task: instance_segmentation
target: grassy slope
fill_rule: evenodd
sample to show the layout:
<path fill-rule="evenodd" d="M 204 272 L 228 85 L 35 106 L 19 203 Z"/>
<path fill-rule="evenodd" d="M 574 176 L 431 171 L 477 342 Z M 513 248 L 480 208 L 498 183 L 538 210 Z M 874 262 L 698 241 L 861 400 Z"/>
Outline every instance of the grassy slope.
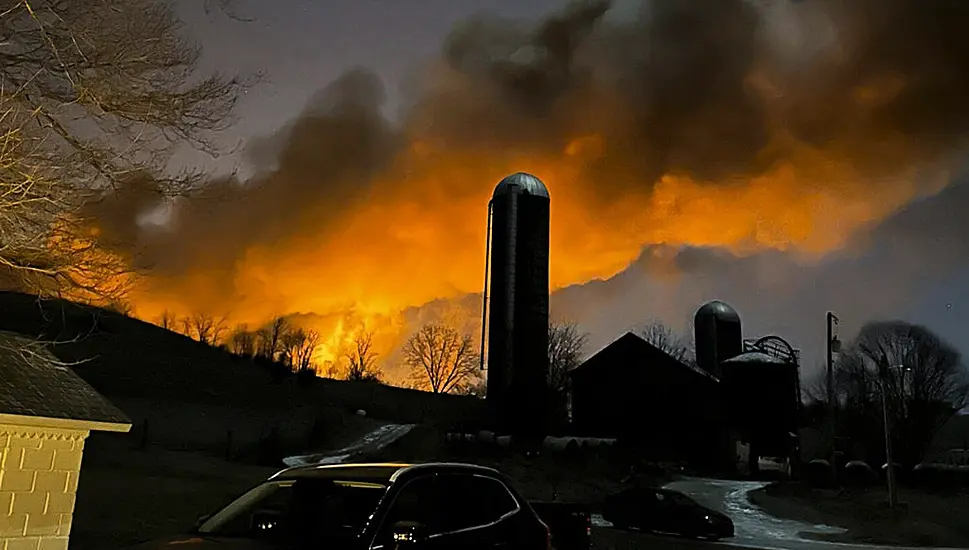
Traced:
<path fill-rule="evenodd" d="M 130 317 L 101 309 L 59 300 L 38 301 L 35 297 L 16 293 L 0 293 L 0 305 L 5 313 L 0 318 L 0 328 L 55 342 L 51 349 L 61 360 L 74 363 L 77 372 L 103 394 L 110 397 L 143 397 L 184 402 L 196 402 L 228 404 L 240 399 L 248 400 L 249 406 L 274 407 L 290 399 L 295 390 L 292 384 L 276 384 L 267 371 L 248 361 L 239 360 L 223 350 L 202 344 L 182 335 Z"/>
<path fill-rule="evenodd" d="M 319 379 L 301 385 L 294 377 L 277 380 L 264 367 L 151 324 L 97 308 L 56 300 L 40 301 L 29 295 L 0 292 L 0 328 L 54 343 L 50 349 L 63 361 L 75 363 L 74 370 L 104 395 L 121 403 L 131 399 L 161 403 L 180 408 L 186 405 L 217 406 L 250 414 L 261 410 L 278 417 L 299 407 L 315 408 L 325 422 L 322 449 L 341 447 L 382 422 L 407 422 L 475 417 L 481 403 L 451 396 L 436 396 L 408 390 Z M 191 526 L 198 515 L 210 512 L 277 469 L 246 465 L 196 453 L 174 452 L 154 445 L 141 452 L 133 448 L 138 438 L 138 426 L 131 435 L 95 434 L 87 442 L 70 546 L 74 549 L 117 547 L 177 532 Z M 199 424 L 219 422 L 208 417 L 191 415 L 183 421 Z M 361 408 L 369 412 L 365 419 L 351 413 Z"/>
<path fill-rule="evenodd" d="M 38 301 L 34 296 L 0 291 L 0 328 L 53 342 L 51 349 L 63 361 L 76 362 L 75 371 L 108 398 L 143 398 L 176 402 L 233 405 L 243 404 L 247 408 L 287 409 L 298 404 L 324 404 L 353 411 L 364 407 L 371 417 L 400 422 L 476 417 L 483 405 L 473 398 L 428 393 L 363 383 L 318 379 L 300 385 L 294 377 L 275 379 L 266 368 L 217 348 L 199 343 L 180 334 L 113 312 L 60 300 Z"/>

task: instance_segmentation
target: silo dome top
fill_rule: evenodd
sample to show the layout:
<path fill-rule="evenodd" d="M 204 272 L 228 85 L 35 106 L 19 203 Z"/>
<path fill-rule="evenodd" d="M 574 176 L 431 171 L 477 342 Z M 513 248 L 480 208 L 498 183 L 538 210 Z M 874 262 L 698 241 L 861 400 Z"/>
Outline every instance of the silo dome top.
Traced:
<path fill-rule="evenodd" d="M 698 309 L 695 315 L 695 319 L 700 319 L 706 317 L 714 317 L 726 321 L 740 322 L 739 314 L 729 305 L 719 300 L 715 300 L 707 303 Z"/>
<path fill-rule="evenodd" d="M 499 182 L 494 191 L 493 198 L 513 193 L 525 194 L 539 196 L 548 199 L 550 198 L 547 188 L 541 180 L 530 174 L 522 172 L 517 172 L 506 177 Z"/>

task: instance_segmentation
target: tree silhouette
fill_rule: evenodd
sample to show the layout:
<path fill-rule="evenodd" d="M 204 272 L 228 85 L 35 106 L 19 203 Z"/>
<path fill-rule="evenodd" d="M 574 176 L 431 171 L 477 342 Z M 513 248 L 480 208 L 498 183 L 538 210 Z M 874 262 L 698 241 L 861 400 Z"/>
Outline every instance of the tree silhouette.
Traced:
<path fill-rule="evenodd" d="M 320 334 L 314 330 L 299 329 L 289 331 L 282 335 L 281 340 L 283 361 L 295 372 L 300 372 L 312 370 L 312 362 L 314 353 L 320 342 Z"/>
<path fill-rule="evenodd" d="M 199 73 L 200 48 L 187 39 L 171 3 L 157 0 L 14 0 L 6 4 L 0 16 L 4 31 L 0 65 L 0 218 L 4 244 L 0 253 L 0 279 L 4 284 L 29 291 L 100 303 L 123 297 L 131 281 L 128 261 L 110 251 L 111 241 L 118 234 L 100 209 L 122 197 L 132 180 L 151 181 L 151 188 L 139 190 L 168 195 L 178 195 L 200 183 L 202 174 L 189 172 L 172 175 L 167 168 L 174 149 L 186 145 L 215 153 L 210 133 L 228 127 L 242 81 Z"/>
<path fill-rule="evenodd" d="M 906 464 L 914 464 L 920 460 L 935 433 L 955 411 L 965 405 L 969 394 L 969 377 L 959 352 L 927 328 L 902 321 L 869 322 L 860 331 L 850 348 L 839 359 L 836 372 L 836 390 L 851 414 L 868 421 L 870 432 L 879 433 L 879 414 L 883 398 L 888 407 L 893 434 L 900 459 Z"/>
<path fill-rule="evenodd" d="M 182 319 L 182 324 L 184 333 L 202 343 L 210 345 L 215 345 L 219 343 L 227 328 L 225 317 L 218 318 L 202 313 L 198 313 Z"/>
<path fill-rule="evenodd" d="M 253 357 L 256 352 L 256 334 L 249 331 L 247 325 L 243 324 L 236 327 L 230 338 L 229 344 L 231 351 L 237 355 L 244 357 Z"/>
<path fill-rule="evenodd" d="M 431 323 L 423 326 L 407 340 L 403 349 L 405 363 L 410 368 L 412 377 L 416 387 L 438 393 L 448 393 L 456 391 L 472 383 L 478 375 L 478 359 L 471 335 L 463 335 L 455 328 L 440 323 Z"/>
<path fill-rule="evenodd" d="M 377 354 L 372 351 L 372 333 L 367 331 L 363 331 L 354 338 L 353 344 L 344 351 L 344 358 L 346 362 L 345 380 L 357 381 L 380 381 L 380 375 L 376 362 Z"/>
<path fill-rule="evenodd" d="M 166 309 L 158 318 L 157 325 L 167 330 L 176 330 L 178 320 L 174 313 Z"/>
<path fill-rule="evenodd" d="M 652 320 L 645 325 L 639 332 L 641 337 L 655 347 L 666 353 L 675 359 L 685 363 L 689 363 L 693 361 L 693 355 L 689 341 L 680 336 L 671 328 L 659 320 Z"/>
<path fill-rule="evenodd" d="M 271 361 L 276 361 L 282 351 L 282 345 L 284 336 L 288 332 L 289 326 L 285 318 L 280 316 L 275 318 L 266 326 L 261 329 L 257 332 L 258 348 L 258 355 Z"/>
<path fill-rule="evenodd" d="M 549 387 L 553 392 L 563 395 L 567 394 L 570 388 L 570 371 L 579 365 L 587 342 L 587 334 L 581 332 L 573 321 L 562 323 L 550 323 L 548 331 L 549 380 Z"/>

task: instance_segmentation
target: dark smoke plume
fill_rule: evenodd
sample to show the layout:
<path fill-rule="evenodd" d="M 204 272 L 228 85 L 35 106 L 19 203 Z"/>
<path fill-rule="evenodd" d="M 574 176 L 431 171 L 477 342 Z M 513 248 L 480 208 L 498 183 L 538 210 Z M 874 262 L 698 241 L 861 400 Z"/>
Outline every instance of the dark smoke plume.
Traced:
<path fill-rule="evenodd" d="M 347 230 L 356 212 L 379 198 L 416 201 L 427 212 L 441 212 L 461 199 L 482 196 L 493 182 L 436 171 L 438 165 L 473 159 L 469 166 L 506 166 L 532 157 L 555 163 L 577 138 L 593 135 L 594 155 L 569 157 L 577 181 L 553 189 L 553 204 L 578 203 L 608 219 L 615 204 L 636 199 L 648 210 L 651 190 L 663 176 L 683 176 L 702 186 L 743 188 L 749 180 L 789 165 L 800 194 L 849 193 L 857 199 L 892 203 L 860 217 L 879 218 L 916 196 L 939 189 L 921 181 L 918 169 L 943 167 L 964 147 L 969 125 L 969 2 L 958 0 L 804 0 L 800 2 L 725 0 L 657 0 L 647 3 L 636 21 L 604 24 L 609 2 L 581 2 L 532 29 L 497 18 L 480 18 L 464 23 L 446 39 L 441 59 L 431 64 L 408 113 L 397 126 L 379 114 L 385 96 L 380 81 L 365 71 L 353 70 L 322 91 L 285 131 L 252 147 L 258 174 L 248 181 L 218 180 L 174 206 L 171 224 L 163 229 L 144 229 L 135 219 L 157 206 L 149 182 L 134 180 L 117 201 L 98 205 L 103 232 L 133 263 L 149 268 L 171 291 L 192 273 L 194 289 L 213 302 L 231 301 L 240 291 L 232 286 L 242 260 L 256 248 L 281 257 L 296 249 L 327 257 L 327 243 L 355 239 Z M 689 244 L 692 235 L 668 236 L 662 229 L 678 207 L 661 218 L 647 216 L 637 230 L 641 246 L 676 240 Z M 309 266 L 315 271 L 353 269 L 334 255 Z M 443 197 L 426 182 L 448 179 Z M 907 183 L 887 190 L 886 179 L 898 176 Z M 458 290 L 477 288 L 476 280 Z"/>

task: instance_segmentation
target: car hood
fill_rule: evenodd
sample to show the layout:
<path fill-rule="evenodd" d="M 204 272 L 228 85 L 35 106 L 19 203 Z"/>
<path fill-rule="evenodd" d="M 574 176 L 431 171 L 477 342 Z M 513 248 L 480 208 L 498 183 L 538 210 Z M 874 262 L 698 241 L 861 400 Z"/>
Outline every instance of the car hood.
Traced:
<path fill-rule="evenodd" d="M 226 538 L 208 537 L 196 534 L 187 534 L 159 539 L 139 544 L 126 550 L 213 550 L 217 549 L 224 550 L 270 550 L 272 546 L 248 539 L 236 538 Z"/>

